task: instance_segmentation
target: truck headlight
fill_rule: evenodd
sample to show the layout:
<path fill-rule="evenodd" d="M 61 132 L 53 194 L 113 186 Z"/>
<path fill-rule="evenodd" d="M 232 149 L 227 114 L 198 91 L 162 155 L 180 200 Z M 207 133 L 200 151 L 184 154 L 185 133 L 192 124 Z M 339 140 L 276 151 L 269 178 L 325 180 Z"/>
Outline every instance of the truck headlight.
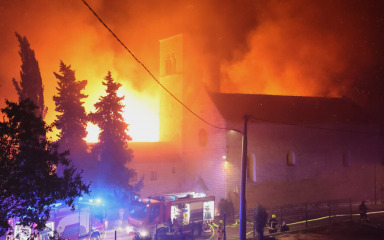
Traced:
<path fill-rule="evenodd" d="M 149 236 L 149 232 L 145 230 L 140 230 L 139 233 L 140 237 L 145 238 Z"/>
<path fill-rule="evenodd" d="M 131 226 L 127 226 L 126 229 L 125 229 L 127 233 L 130 233 L 134 231 L 134 230 Z"/>

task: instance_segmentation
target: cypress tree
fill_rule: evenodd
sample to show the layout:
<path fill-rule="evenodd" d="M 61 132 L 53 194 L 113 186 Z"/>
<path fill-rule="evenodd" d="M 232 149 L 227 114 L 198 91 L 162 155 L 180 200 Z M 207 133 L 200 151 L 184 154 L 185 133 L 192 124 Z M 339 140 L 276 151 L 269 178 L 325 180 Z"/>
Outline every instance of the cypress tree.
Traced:
<path fill-rule="evenodd" d="M 58 85 L 57 89 L 59 94 L 53 97 L 56 107 L 55 109 L 59 114 L 54 122 L 56 126 L 61 132 L 58 134 L 60 147 L 66 150 L 69 149 L 72 156 L 85 151 L 87 149 L 87 145 L 84 139 L 87 134 L 86 129 L 87 119 L 87 115 L 85 111 L 83 99 L 89 97 L 81 92 L 82 92 L 87 84 L 87 80 L 77 81 L 75 75 L 75 71 L 71 69 L 71 65 L 65 65 L 61 60 L 60 65 L 60 71 L 61 75 L 57 73 L 54 74 L 58 81 Z"/>
<path fill-rule="evenodd" d="M 117 96 L 117 91 L 122 85 L 114 81 L 110 72 L 109 71 L 102 84 L 106 87 L 106 95 L 99 98 L 99 101 L 95 104 L 96 112 L 89 114 L 91 122 L 98 125 L 100 129 L 99 141 L 93 149 L 99 156 L 98 180 L 96 184 L 99 189 L 110 189 L 114 191 L 114 194 L 123 192 L 127 193 L 135 189 L 129 183 L 129 179 L 136 174 L 134 170 L 126 167 L 126 165 L 133 157 L 132 150 L 128 148 L 128 143 L 131 139 L 127 132 L 128 128 L 128 124 L 124 122 L 122 114 L 124 105 L 120 102 L 125 98 Z"/>
<path fill-rule="evenodd" d="M 14 85 L 19 96 L 19 102 L 28 98 L 32 100 L 39 108 L 36 111 L 37 116 L 44 116 L 47 110 L 44 104 L 44 97 L 43 92 L 44 88 L 42 82 L 38 61 L 36 59 L 34 51 L 32 50 L 28 41 L 26 37 L 23 37 L 16 33 L 16 36 L 18 40 L 20 49 L 19 54 L 21 58 L 22 62 L 20 74 L 21 82 L 17 82 L 15 78 L 12 79 Z"/>

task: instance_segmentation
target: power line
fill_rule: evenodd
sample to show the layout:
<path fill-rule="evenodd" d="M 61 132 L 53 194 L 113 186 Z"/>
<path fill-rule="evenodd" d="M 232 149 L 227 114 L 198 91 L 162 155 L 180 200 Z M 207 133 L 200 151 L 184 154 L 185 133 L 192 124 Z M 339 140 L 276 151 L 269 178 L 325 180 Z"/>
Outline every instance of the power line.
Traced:
<path fill-rule="evenodd" d="M 128 52 L 134 59 L 135 61 L 139 63 L 150 76 L 172 97 L 186 109 L 196 117 L 205 123 L 215 128 L 225 130 L 233 130 L 237 131 L 241 133 L 241 131 L 233 129 L 222 127 L 217 126 L 209 122 L 200 116 L 196 113 L 180 100 L 162 84 L 143 63 L 132 53 L 129 49 L 119 38 L 107 25 L 89 5 L 85 0 L 81 0 L 89 9 L 106 29 L 110 32 L 113 36 Z M 312 126 L 308 126 L 297 124 L 291 123 L 293 124 L 287 123 L 277 122 L 261 119 L 256 118 L 252 116 L 251 115 L 251 119 L 254 120 L 272 123 L 277 124 L 281 124 L 302 127 L 316 129 L 332 131 L 352 132 L 357 133 L 369 133 L 367 132 L 355 131 L 351 130 L 341 129 L 335 129 L 327 128 Z"/>
<path fill-rule="evenodd" d="M 160 82 L 144 64 L 131 52 L 128 48 L 118 37 L 104 22 L 98 15 L 88 4 L 85 0 L 82 0 L 82 1 L 96 17 L 103 25 L 113 36 L 128 52 L 134 59 L 134 60 L 138 62 L 153 79 L 169 94 L 186 109 L 196 117 L 205 123 L 215 128 L 219 129 L 228 130 L 228 129 L 223 127 L 219 127 L 209 122 L 201 117 L 180 100 L 173 94 L 163 85 Z"/>

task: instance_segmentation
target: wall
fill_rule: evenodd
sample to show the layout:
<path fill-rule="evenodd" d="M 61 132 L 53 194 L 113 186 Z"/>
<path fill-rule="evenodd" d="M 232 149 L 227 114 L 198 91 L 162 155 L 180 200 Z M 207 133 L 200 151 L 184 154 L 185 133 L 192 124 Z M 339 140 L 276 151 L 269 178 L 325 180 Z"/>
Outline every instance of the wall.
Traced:
<path fill-rule="evenodd" d="M 185 183 L 184 172 L 185 170 L 184 165 L 181 160 L 181 156 L 175 150 L 172 144 L 161 142 L 145 143 L 133 142 L 128 144 L 133 150 L 134 157 L 132 161 L 126 165 L 127 167 L 135 169 L 138 177 L 132 182 L 137 183 L 144 176 L 144 186 L 140 193 L 141 196 L 145 197 L 151 195 L 161 194 L 166 193 L 179 192 L 183 191 L 182 187 Z"/>
<path fill-rule="evenodd" d="M 247 178 L 247 207 L 251 208 L 260 203 L 266 205 L 278 205 L 296 203 L 313 202 L 332 199 L 350 199 L 359 200 L 368 199 L 372 201 L 376 198 L 379 203 L 381 199 L 382 168 L 381 161 L 383 154 L 381 148 L 382 138 L 376 134 L 357 133 L 356 131 L 332 131 L 313 128 L 257 122 L 250 122 L 248 126 L 248 154 L 254 154 L 256 161 L 256 183 Z M 236 185 L 240 186 L 241 141 L 242 136 L 236 132 L 227 131 L 227 160 L 229 164 L 227 171 L 227 179 L 228 193 L 237 204 L 239 194 L 234 191 Z M 295 166 L 287 166 L 287 156 L 288 152 L 294 152 L 296 161 Z M 242 122 L 228 124 L 230 128 L 242 129 Z M 349 154 L 350 166 L 344 166 L 343 160 Z M 368 129 L 356 128 L 357 131 L 365 131 Z M 321 126 L 326 127 L 340 128 L 340 126 Z"/>
<path fill-rule="evenodd" d="M 183 119 L 183 160 L 188 170 L 186 171 L 189 181 L 195 185 L 191 188 L 196 188 L 196 181 L 200 178 L 203 180 L 206 186 L 205 192 L 216 197 L 216 204 L 222 198 L 226 198 L 225 173 L 225 158 L 226 153 L 225 146 L 225 130 L 213 127 L 199 119 L 188 111 L 184 110 Z M 220 127 L 225 127 L 225 122 L 211 101 L 205 89 L 200 89 L 200 91 L 195 91 L 199 94 L 189 106 L 200 116 L 210 123 Z"/>

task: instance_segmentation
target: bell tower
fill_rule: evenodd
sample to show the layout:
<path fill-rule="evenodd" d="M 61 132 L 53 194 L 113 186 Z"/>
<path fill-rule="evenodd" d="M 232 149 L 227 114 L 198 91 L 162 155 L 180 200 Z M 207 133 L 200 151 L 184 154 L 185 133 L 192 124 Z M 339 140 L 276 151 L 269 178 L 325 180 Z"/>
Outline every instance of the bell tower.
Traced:
<path fill-rule="evenodd" d="M 183 35 L 179 34 L 168 38 L 160 40 L 160 82 L 176 97 L 182 101 L 183 97 Z M 168 142 L 177 147 L 181 147 L 182 127 L 182 107 L 170 94 L 165 91 L 161 91 L 160 98 L 160 116 L 159 120 L 160 126 L 159 140 L 162 142 Z"/>

